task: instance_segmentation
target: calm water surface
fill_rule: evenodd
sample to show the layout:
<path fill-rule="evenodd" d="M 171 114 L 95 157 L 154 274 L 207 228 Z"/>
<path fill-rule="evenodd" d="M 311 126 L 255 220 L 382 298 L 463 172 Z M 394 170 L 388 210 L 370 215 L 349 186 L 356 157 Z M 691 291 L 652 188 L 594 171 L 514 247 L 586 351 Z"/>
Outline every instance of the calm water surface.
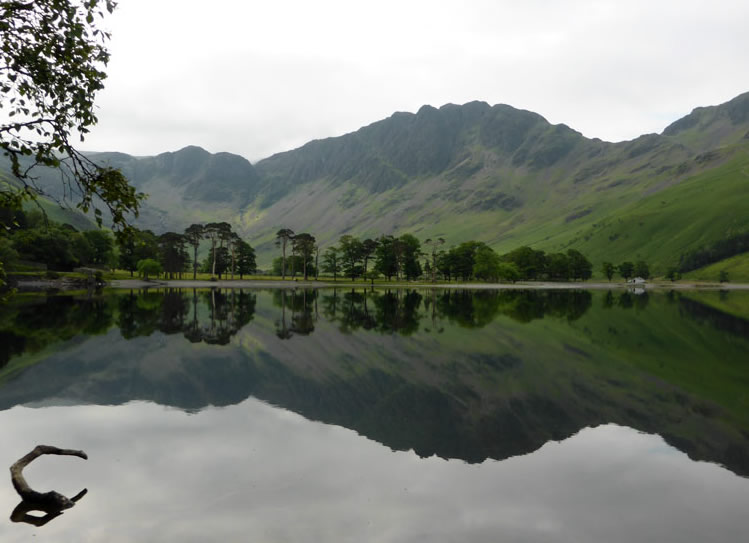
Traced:
<path fill-rule="evenodd" d="M 749 530 L 749 293 L 668 293 L 341 289 L 313 291 L 200 290 L 120 291 L 99 295 L 18 297 L 0 309 L 0 464 L 8 466 L 39 443 L 86 450 L 90 459 L 46 456 L 36 461 L 24 472 L 32 487 L 72 496 L 85 487 L 90 491 L 75 507 L 40 527 L 9 519 L 19 500 L 8 479 L 0 489 L 0 541 L 100 541 L 518 541 L 522 542 L 745 541 Z"/>

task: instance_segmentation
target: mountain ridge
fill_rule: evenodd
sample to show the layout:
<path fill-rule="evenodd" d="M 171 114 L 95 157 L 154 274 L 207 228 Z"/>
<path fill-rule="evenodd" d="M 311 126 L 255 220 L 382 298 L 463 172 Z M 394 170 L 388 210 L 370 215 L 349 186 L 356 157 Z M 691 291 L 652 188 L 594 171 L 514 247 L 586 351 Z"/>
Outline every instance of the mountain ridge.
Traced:
<path fill-rule="evenodd" d="M 411 232 L 420 237 L 445 237 L 450 245 L 469 239 L 483 240 L 500 251 L 524 244 L 547 250 L 561 250 L 572 246 L 588 252 L 594 261 L 641 258 L 652 260 L 657 269 L 676 263 L 682 253 L 749 227 L 749 204 L 738 204 L 749 173 L 749 92 L 723 104 L 698 108 L 665 128 L 661 134 L 645 134 L 632 140 L 614 143 L 587 137 L 564 124 L 552 124 L 539 114 L 505 105 L 474 101 L 461 105 L 423 106 L 415 113 L 398 112 L 348 134 L 311 141 L 296 149 L 278 153 L 252 164 L 241 156 L 228 153 L 213 154 L 194 146 L 141 159 L 120 153 L 95 153 L 98 161 L 121 169 L 138 190 L 151 194 L 136 225 L 160 231 L 183 229 L 191 223 L 226 219 L 257 247 L 261 266 L 271 259 L 275 232 L 282 227 L 313 233 L 324 246 L 335 242 L 342 233 L 366 236 Z M 642 228 L 654 222 L 659 228 Z M 724 214 L 726 201 L 731 215 Z"/>

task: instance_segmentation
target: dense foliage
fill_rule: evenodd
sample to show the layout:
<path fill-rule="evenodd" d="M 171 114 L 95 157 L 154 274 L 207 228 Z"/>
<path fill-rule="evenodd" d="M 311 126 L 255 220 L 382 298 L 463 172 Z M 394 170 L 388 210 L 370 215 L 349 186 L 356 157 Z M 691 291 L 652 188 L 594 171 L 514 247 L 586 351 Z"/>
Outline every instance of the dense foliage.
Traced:
<path fill-rule="evenodd" d="M 500 255 L 483 242 L 471 241 L 443 250 L 444 240 L 420 242 L 414 235 L 406 233 L 398 237 L 387 235 L 362 240 L 352 235 L 343 235 L 337 244 L 326 248 L 321 254 L 315 236 L 309 233 L 296 234 L 283 228 L 277 242 L 283 254 L 274 260 L 271 273 L 285 277 L 317 278 L 320 271 L 336 280 L 340 274 L 352 281 L 359 279 L 373 281 L 380 277 L 390 280 L 477 280 L 491 282 L 588 280 L 592 275 L 592 264 L 581 252 L 570 248 L 564 253 L 549 253 L 524 246 Z M 150 277 L 164 273 L 168 279 L 180 278 L 192 269 L 194 278 L 198 269 L 222 279 L 226 275 L 251 275 L 257 271 L 254 248 L 238 236 L 228 223 L 193 224 L 182 233 L 167 232 L 158 236 L 149 230 L 129 229 L 115 240 L 111 233 L 101 230 L 79 232 L 71 226 L 46 221 L 40 212 L 14 212 L 0 209 L 14 225 L 7 237 L 0 237 L 0 259 L 14 269 L 29 267 L 64 271 L 83 266 L 111 269 L 116 267 Z M 617 272 L 626 279 L 636 276 L 649 278 L 649 269 L 646 261 L 619 264 L 604 263 L 602 270 L 609 279 Z M 209 242 L 208 254 L 202 261 L 198 260 L 198 250 L 202 242 Z M 144 269 L 143 261 L 150 261 Z"/>
<path fill-rule="evenodd" d="M 353 235 L 342 235 L 338 244 L 325 249 L 322 254 L 321 271 L 337 279 L 339 273 L 353 281 L 359 278 L 373 280 L 380 276 L 395 280 L 442 279 L 447 281 L 476 279 L 492 282 L 526 280 L 588 280 L 592 275 L 592 264 L 583 254 L 571 248 L 565 253 L 550 254 L 527 247 L 521 247 L 503 255 L 498 254 L 484 242 L 472 241 L 464 242 L 447 250 L 439 250 L 446 240 L 440 238 L 435 241 L 428 239 L 423 243 L 429 251 L 423 251 L 421 242 L 414 235 L 406 233 L 399 236 L 383 235 L 378 238 L 361 240 Z M 283 255 L 274 261 L 273 273 L 281 276 L 283 263 L 290 260 Z M 291 267 L 293 276 L 303 263 L 301 259 Z M 283 231 L 293 243 L 295 238 L 289 229 Z M 308 250 L 317 252 L 314 242 Z M 370 260 L 374 265 L 369 269 Z"/>
<path fill-rule="evenodd" d="M 45 219 L 41 212 L 36 210 L 26 213 L 20 210 L 12 211 L 5 209 L 5 215 L 12 217 L 12 225 L 6 232 L 6 237 L 0 237 L 0 259 L 9 270 L 42 268 L 59 271 L 70 271 L 78 267 L 88 267 L 111 268 L 116 264 L 114 249 L 114 238 L 108 231 L 96 230 L 80 232 L 70 225 L 56 223 Z"/>
<path fill-rule="evenodd" d="M 185 234 L 167 232 L 158 236 L 149 230 L 140 230 L 130 227 L 116 238 L 107 230 L 92 230 L 80 232 L 70 225 L 57 223 L 47 220 L 43 214 L 36 210 L 28 212 L 0 208 L 0 217 L 4 217 L 10 226 L 4 233 L 0 232 L 0 260 L 10 271 L 39 270 L 70 271 L 80 267 L 92 267 L 104 270 L 119 268 L 130 272 L 131 277 L 137 271 L 142 275 L 151 277 L 164 273 L 169 278 L 181 278 L 184 273 L 196 269 L 189 249 L 194 246 L 194 254 L 197 258 L 197 248 L 205 235 L 203 225 L 193 225 L 187 229 Z M 255 252 L 251 245 L 232 232 L 231 227 L 227 225 L 220 230 L 226 234 L 216 238 L 216 247 L 212 246 L 208 257 L 203 264 L 205 271 L 211 272 L 215 269 L 219 276 L 227 272 L 243 276 L 256 272 Z M 145 269 L 142 262 L 149 262 Z"/>
<path fill-rule="evenodd" d="M 44 166 L 58 169 L 66 198 L 75 197 L 78 207 L 85 212 L 93 209 L 96 220 L 101 225 L 102 213 L 98 206 L 109 209 L 115 229 L 125 228 L 127 214 L 137 214 L 143 195 L 135 192 L 119 170 L 97 165 L 74 148 L 72 140 L 76 132 L 82 141 L 84 136 L 97 121 L 94 111 L 94 99 L 106 76 L 103 70 L 110 57 L 105 45 L 111 36 L 94 25 L 94 21 L 115 10 L 116 2 L 109 0 L 53 0 L 21 1 L 0 1 L 0 106 L 7 120 L 0 125 L 0 149 L 9 160 L 14 183 L 0 183 L 0 206 L 18 207 L 21 201 L 44 193 L 35 182 L 35 167 Z"/>

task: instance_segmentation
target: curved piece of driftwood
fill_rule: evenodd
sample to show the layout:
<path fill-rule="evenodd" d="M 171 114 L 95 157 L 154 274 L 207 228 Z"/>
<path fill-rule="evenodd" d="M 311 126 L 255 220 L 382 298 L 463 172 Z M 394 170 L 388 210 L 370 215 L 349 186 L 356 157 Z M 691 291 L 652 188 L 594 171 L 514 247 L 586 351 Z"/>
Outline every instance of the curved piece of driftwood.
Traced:
<path fill-rule="evenodd" d="M 84 490 L 71 499 L 55 491 L 41 493 L 31 489 L 23 476 L 23 469 L 34 460 L 40 456 L 47 454 L 76 456 L 85 459 L 89 459 L 83 451 L 67 449 L 61 449 L 57 447 L 45 445 L 38 445 L 29 453 L 14 463 L 10 468 L 12 482 L 15 489 L 24 501 L 19 506 L 25 505 L 26 510 L 40 510 L 50 512 L 55 510 L 58 512 L 71 507 L 88 491 Z"/>
<path fill-rule="evenodd" d="M 42 527 L 54 519 L 63 514 L 63 510 L 56 506 L 44 505 L 22 500 L 13 511 L 10 518 L 12 522 L 30 524 L 37 527 Z M 86 488 L 71 499 L 71 501 L 76 502 L 82 498 L 87 492 Z M 44 512 L 45 516 L 39 516 L 28 514 L 35 511 Z"/>

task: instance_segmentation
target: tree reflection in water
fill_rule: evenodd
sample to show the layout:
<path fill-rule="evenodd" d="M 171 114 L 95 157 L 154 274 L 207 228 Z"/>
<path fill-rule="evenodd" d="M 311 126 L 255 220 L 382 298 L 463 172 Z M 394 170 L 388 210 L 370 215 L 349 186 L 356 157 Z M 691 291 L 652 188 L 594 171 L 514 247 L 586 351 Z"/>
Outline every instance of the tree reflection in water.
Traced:
<path fill-rule="evenodd" d="M 338 289 L 322 292 L 323 315 L 327 320 L 339 323 L 342 333 L 350 333 L 359 329 L 376 331 L 385 334 L 397 333 L 406 336 L 418 331 L 422 320 L 428 319 L 432 327 L 426 330 L 439 332 L 442 328 L 440 321 L 446 321 L 468 328 L 481 328 L 492 322 L 500 314 L 521 322 L 527 322 L 547 316 L 577 320 L 591 307 L 592 297 L 589 291 L 508 291 L 490 290 L 476 291 L 449 289 L 431 289 L 427 292 L 410 289 L 364 290 L 351 289 L 340 293 Z"/>
<path fill-rule="evenodd" d="M 6 305 L 0 327 L 0 369 L 13 357 L 26 352 L 35 352 L 54 342 L 72 339 L 76 335 L 94 335 L 104 333 L 115 323 L 125 339 L 151 335 L 157 331 L 168 335 L 182 333 L 189 342 L 224 345 L 244 326 L 254 319 L 257 291 L 246 289 L 170 289 L 162 290 L 144 289 L 97 297 L 53 296 Z M 482 328 L 501 314 L 522 322 L 529 322 L 545 315 L 575 320 L 587 311 L 591 303 L 591 294 L 586 291 L 474 291 L 451 289 L 348 289 L 279 289 L 272 292 L 273 304 L 281 310 L 276 320 L 276 335 L 281 339 L 312 334 L 319 317 L 338 324 L 341 333 L 350 333 L 360 330 L 408 336 L 416 332 L 424 319 L 431 324 L 430 330 L 439 331 L 445 321 L 469 328 Z M 617 307 L 643 309 L 647 303 L 647 295 L 638 296 L 624 292 L 616 302 Z M 609 292 L 604 304 L 612 307 L 615 302 Z"/>
<path fill-rule="evenodd" d="M 737 473 L 748 474 L 745 412 L 739 408 L 745 374 L 736 360 L 743 360 L 742 342 L 749 336 L 746 321 L 681 294 L 532 290 L 380 289 L 348 287 L 335 289 L 213 290 L 151 290 L 109 293 L 94 300 L 69 296 L 19 300 L 0 315 L 0 358 L 6 406 L 42 401 L 69 392 L 78 402 L 107 404 L 140 397 L 189 409 L 235 403 L 251 395 L 315 419 L 349 428 L 396 449 L 475 462 L 527 453 L 551 439 L 559 440 L 588 426 L 611 422 L 658 434 L 692 456 L 722 463 Z M 22 359 L 15 367 L 12 358 L 30 346 L 33 353 L 50 344 L 88 334 L 105 332 L 115 323 L 125 339 L 161 332 L 178 341 L 140 341 L 140 347 L 170 348 L 186 357 L 160 384 L 141 371 L 135 362 L 98 355 L 95 363 L 70 356 L 66 363 L 39 364 L 37 373 Z M 256 316 L 256 299 L 259 317 L 248 334 L 256 338 L 258 349 L 211 349 L 189 350 L 179 335 L 191 342 L 224 345 Z M 303 341 L 316 332 L 318 341 Z"/>
<path fill-rule="evenodd" d="M 298 289 L 280 289 L 273 292 L 273 299 L 274 305 L 281 308 L 281 317 L 276 322 L 276 334 L 279 339 L 289 339 L 295 335 L 309 335 L 314 331 L 317 318 L 317 301 L 318 291 L 314 289 Z M 286 316 L 287 308 L 291 313 L 290 321 L 292 325 L 288 325 Z"/>
<path fill-rule="evenodd" d="M 590 308 L 591 296 L 588 291 L 493 291 L 389 289 L 350 289 L 326 290 L 304 289 L 279 289 L 272 292 L 273 304 L 281 310 L 276 322 L 276 335 L 283 340 L 296 335 L 305 336 L 314 332 L 320 302 L 324 319 L 338 324 L 341 332 L 350 333 L 360 330 L 408 336 L 418 331 L 422 320 L 429 320 L 432 330 L 441 330 L 441 320 L 469 328 L 484 327 L 500 314 L 526 323 L 546 315 L 575 320 Z M 115 296 L 84 299 L 67 296 L 49 297 L 16 307 L 7 306 L 15 327 L 0 328 L 0 367 L 13 356 L 31 350 L 38 350 L 51 341 L 69 339 L 78 334 L 90 335 L 103 333 L 115 323 L 125 339 L 151 335 L 157 331 L 166 334 L 182 333 L 189 342 L 225 345 L 244 326 L 254 319 L 256 294 L 247 289 L 218 289 L 204 290 L 168 289 L 164 290 L 142 289 Z M 623 293 L 618 300 L 618 307 L 643 308 L 647 297 Z"/>
<path fill-rule="evenodd" d="M 0 370 L 14 357 L 26 353 L 36 353 L 51 344 L 72 339 L 78 335 L 99 335 L 105 333 L 113 325 L 114 304 L 111 298 L 94 297 L 88 296 L 56 296 L 16 299 L 2 306 L 0 313 Z"/>
<path fill-rule="evenodd" d="M 168 289 L 164 291 L 132 291 L 127 295 L 120 298 L 118 324 L 122 334 L 126 339 L 149 335 L 156 331 L 168 334 L 182 333 L 186 339 L 193 343 L 205 342 L 211 344 L 224 345 L 229 343 L 231 337 L 254 318 L 256 295 L 243 289 L 212 289 L 208 291 Z M 203 307 L 207 307 L 207 315 L 202 311 Z"/>
<path fill-rule="evenodd" d="M 281 339 L 313 334 L 318 317 L 318 297 L 321 302 L 323 319 L 339 324 L 340 332 L 348 334 L 360 330 L 408 336 L 418 331 L 422 320 L 428 320 L 435 331 L 441 330 L 440 320 L 468 328 L 482 328 L 502 314 L 522 323 L 549 316 L 574 320 L 583 315 L 591 305 L 591 294 L 587 291 L 473 291 L 452 289 L 421 291 L 413 289 L 322 289 L 275 289 L 272 293 L 273 304 L 280 309 L 275 325 L 276 336 Z M 125 338 L 149 335 L 155 331 L 170 334 L 182 332 L 188 341 L 224 345 L 240 329 L 253 319 L 255 307 L 255 295 L 242 289 L 213 289 L 207 291 L 168 289 L 164 291 L 133 291 L 120 299 L 117 323 Z M 620 307 L 642 306 L 629 301 L 634 295 L 625 292 L 619 302 Z"/>
<path fill-rule="evenodd" d="M 275 318 L 275 334 L 281 339 L 313 334 L 319 318 L 335 323 L 344 335 L 360 331 L 410 336 L 426 325 L 422 331 L 438 333 L 449 323 L 465 328 L 482 328 L 501 315 L 523 323 L 549 317 L 575 321 L 591 309 L 592 292 L 583 290 L 526 290 L 394 289 L 357 288 L 315 289 L 274 289 L 271 294 L 273 305 L 281 310 Z M 95 335 L 104 333 L 115 323 L 125 339 L 151 335 L 156 331 L 166 334 L 182 334 L 190 342 L 226 345 L 237 332 L 254 319 L 257 291 L 249 289 L 170 289 L 162 290 L 145 289 L 95 297 L 51 296 L 6 305 L 0 323 L 0 370 L 14 357 L 23 353 L 36 352 L 53 343 L 71 339 L 77 335 Z M 731 316 L 714 317 L 701 303 L 682 298 L 678 293 L 666 295 L 668 299 L 679 302 L 685 314 L 693 314 L 723 328 L 744 330 L 746 326 Z M 607 291 L 599 302 L 604 309 L 616 308 L 640 312 L 647 308 L 651 294 Z"/>

